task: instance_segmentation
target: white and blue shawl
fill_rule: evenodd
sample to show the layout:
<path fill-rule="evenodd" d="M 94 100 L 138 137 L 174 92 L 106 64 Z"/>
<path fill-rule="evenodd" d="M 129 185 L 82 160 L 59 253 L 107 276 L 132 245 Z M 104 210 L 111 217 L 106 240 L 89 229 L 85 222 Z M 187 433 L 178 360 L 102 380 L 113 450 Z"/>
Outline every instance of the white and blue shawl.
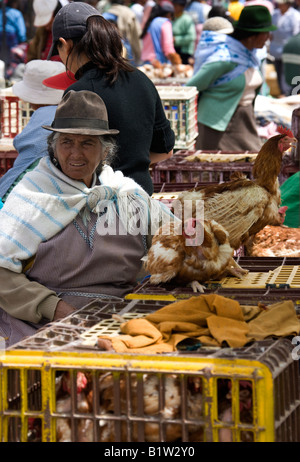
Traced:
<path fill-rule="evenodd" d="M 132 179 L 124 176 L 119 170 L 115 172 L 108 166 L 104 166 L 99 178 L 100 184 L 88 188 L 83 182 L 71 179 L 54 166 L 48 156 L 41 159 L 37 167 L 25 175 L 8 196 L 0 212 L 0 266 L 7 268 L 15 272 L 22 272 L 22 263 L 35 255 L 40 243 L 48 240 L 61 231 L 80 213 L 87 218 L 90 211 L 100 215 L 105 209 L 105 218 L 109 224 L 116 218 L 116 212 L 129 234 L 136 234 L 136 215 L 138 210 L 140 220 L 144 225 L 145 234 L 149 233 L 149 224 L 151 224 L 151 233 L 153 234 L 165 218 L 169 220 L 174 218 L 168 207 L 157 200 L 153 199 Z"/>
<path fill-rule="evenodd" d="M 211 86 L 216 86 L 230 81 L 242 74 L 249 68 L 254 68 L 258 69 L 260 65 L 260 61 L 257 55 L 257 50 L 249 50 L 239 41 L 226 34 L 210 31 L 203 31 L 195 53 L 194 76 L 204 64 L 223 61 L 236 63 L 237 65 L 233 70 L 225 74 L 215 81 Z"/>

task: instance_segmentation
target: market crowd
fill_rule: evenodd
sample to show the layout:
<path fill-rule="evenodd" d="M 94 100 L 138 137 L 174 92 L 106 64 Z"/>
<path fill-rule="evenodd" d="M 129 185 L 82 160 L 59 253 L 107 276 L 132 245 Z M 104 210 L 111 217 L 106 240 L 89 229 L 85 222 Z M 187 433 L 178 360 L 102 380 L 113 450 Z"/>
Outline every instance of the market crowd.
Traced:
<path fill-rule="evenodd" d="M 260 59 L 274 63 L 281 95 L 289 95 L 297 83 L 292 78 L 298 75 L 300 40 L 300 0 L 233 0 L 223 1 L 201 0 L 140 0 L 131 2 L 127 0 L 87 0 L 84 2 L 95 8 L 108 20 L 115 24 L 121 33 L 126 56 L 134 66 L 139 66 L 148 63 L 158 67 L 166 63 L 194 65 L 199 60 L 197 47 L 203 30 L 210 30 L 230 35 L 234 32 L 232 25 L 238 20 L 244 7 L 252 5 L 265 5 L 269 10 L 274 28 L 266 39 Z M 34 59 L 46 59 L 52 42 L 52 22 L 58 11 L 73 0 L 1 0 L 0 22 L 1 42 L 1 58 L 6 64 L 6 77 L 14 80 L 22 75 L 23 66 L 18 68 L 18 64 L 23 64 Z M 58 56 L 51 60 L 61 60 Z M 218 16 L 217 20 L 209 20 Z M 17 74 L 13 73 L 17 67 Z"/>

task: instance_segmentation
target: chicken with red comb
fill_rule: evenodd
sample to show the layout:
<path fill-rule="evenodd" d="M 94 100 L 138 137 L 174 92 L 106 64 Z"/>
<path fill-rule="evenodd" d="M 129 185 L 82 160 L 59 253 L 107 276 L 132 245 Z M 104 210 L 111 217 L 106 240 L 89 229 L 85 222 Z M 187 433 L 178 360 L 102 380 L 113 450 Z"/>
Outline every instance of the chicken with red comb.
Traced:
<path fill-rule="evenodd" d="M 262 146 L 255 160 L 252 171 L 253 180 L 248 179 L 245 175 L 233 175 L 230 181 L 214 185 L 200 186 L 188 191 L 183 192 L 177 197 L 183 203 L 189 199 L 193 204 L 193 216 L 196 216 L 197 200 L 204 204 L 204 219 L 209 220 L 214 220 L 221 225 L 228 231 L 230 244 L 234 249 L 238 249 L 247 242 L 248 238 L 261 230 L 268 225 L 280 225 L 282 218 L 279 209 L 281 202 L 281 198 L 278 178 L 281 168 L 282 159 L 286 151 L 296 144 L 296 139 L 290 130 L 280 129 L 282 133 L 272 137 Z"/>

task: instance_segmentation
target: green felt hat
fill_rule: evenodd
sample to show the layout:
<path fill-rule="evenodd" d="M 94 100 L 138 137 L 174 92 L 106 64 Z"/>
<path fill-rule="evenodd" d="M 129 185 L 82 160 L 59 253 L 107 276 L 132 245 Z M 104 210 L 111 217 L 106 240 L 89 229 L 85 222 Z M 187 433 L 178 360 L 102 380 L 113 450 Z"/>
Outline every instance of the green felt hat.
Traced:
<path fill-rule="evenodd" d="M 278 28 L 272 24 L 272 19 L 271 15 L 269 11 L 265 6 L 259 5 L 253 5 L 244 7 L 240 15 L 239 20 L 234 23 L 234 29 L 239 30 L 247 31 L 256 33 L 273 31 Z"/>

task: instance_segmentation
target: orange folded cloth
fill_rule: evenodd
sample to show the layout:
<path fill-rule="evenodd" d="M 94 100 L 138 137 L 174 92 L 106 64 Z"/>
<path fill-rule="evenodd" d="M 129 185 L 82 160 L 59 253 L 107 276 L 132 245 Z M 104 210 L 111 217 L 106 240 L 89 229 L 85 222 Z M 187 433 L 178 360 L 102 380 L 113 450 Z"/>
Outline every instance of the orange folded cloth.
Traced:
<path fill-rule="evenodd" d="M 269 306 L 266 311 L 262 311 L 259 316 L 248 323 L 249 329 L 248 336 L 256 340 L 261 340 L 271 335 L 276 337 L 295 336 L 299 333 L 299 324 L 300 322 L 296 314 L 293 302 L 290 300 L 276 303 Z"/>
<path fill-rule="evenodd" d="M 215 294 L 210 294 L 193 297 L 187 300 L 176 302 L 166 306 L 157 311 L 150 314 L 144 318 L 133 319 L 120 325 L 121 334 L 117 336 L 100 335 L 100 339 L 109 339 L 115 352 L 150 353 L 156 353 L 176 351 L 176 345 L 181 341 L 190 337 L 196 338 L 204 345 L 222 346 L 225 341 L 230 347 L 241 347 L 253 340 L 259 340 L 273 335 L 278 336 L 297 335 L 300 331 L 300 323 L 296 315 L 292 301 L 285 301 L 271 305 L 262 312 L 258 306 L 250 307 L 242 307 L 237 301 Z"/>
<path fill-rule="evenodd" d="M 249 330 L 247 323 L 243 321 L 239 321 L 232 319 L 213 315 L 207 319 L 208 326 L 212 337 L 221 345 L 225 342 L 231 347 L 242 347 L 249 341 L 247 337 Z"/>

